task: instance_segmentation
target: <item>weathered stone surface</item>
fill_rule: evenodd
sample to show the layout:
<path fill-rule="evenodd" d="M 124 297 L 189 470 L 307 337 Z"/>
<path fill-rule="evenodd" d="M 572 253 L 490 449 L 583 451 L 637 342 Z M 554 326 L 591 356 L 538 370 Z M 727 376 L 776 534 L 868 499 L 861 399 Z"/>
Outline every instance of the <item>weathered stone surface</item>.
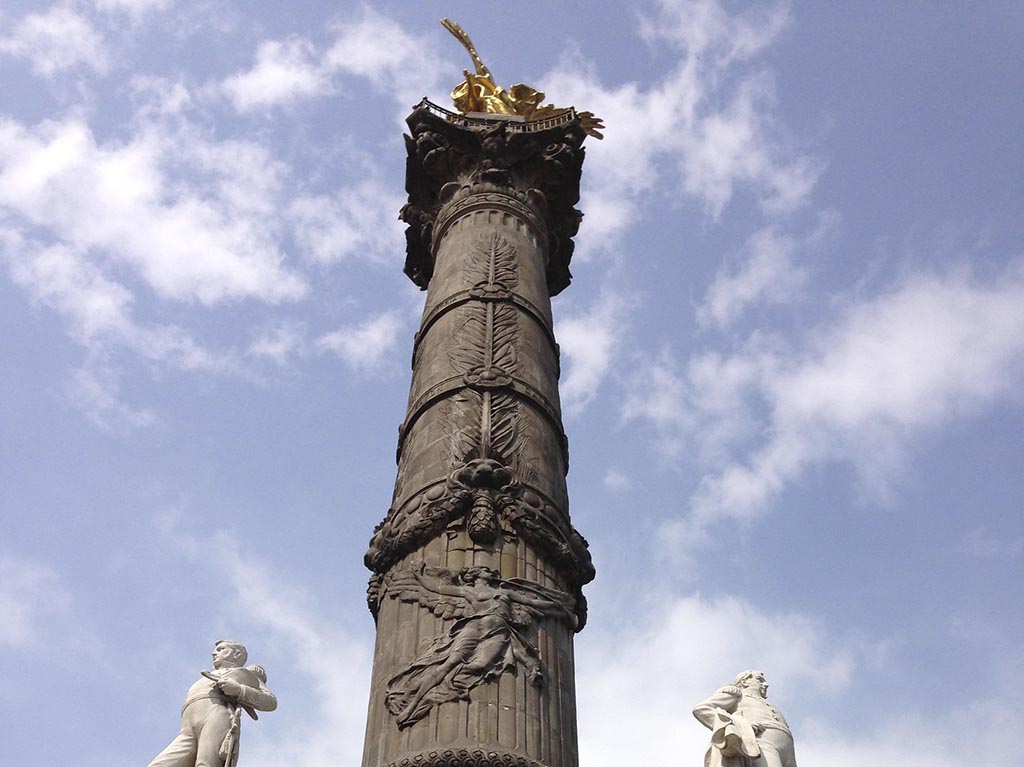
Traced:
<path fill-rule="evenodd" d="M 738 674 L 732 685 L 725 685 L 693 709 L 694 716 L 712 731 L 711 742 L 705 756 L 705 767 L 797 767 L 792 734 L 784 717 L 766 698 L 768 684 L 762 671 L 748 670 Z"/>
<path fill-rule="evenodd" d="M 401 215 L 409 225 L 406 273 L 427 292 L 421 328 L 416 337 L 408 410 L 397 441 L 398 476 L 391 508 L 374 533 L 365 560 L 373 575 L 367 597 L 378 626 L 363 767 L 398 765 L 532 765 L 574 767 L 578 764 L 572 636 L 586 622 L 586 604 L 580 588 L 595 576 L 586 543 L 570 522 L 565 480 L 569 457 L 558 397 L 558 349 L 552 330 L 550 297 L 568 284 L 572 241 L 582 215 L 576 210 L 583 153 L 583 132 L 573 112 L 541 124 L 464 117 L 423 102 L 409 118 L 407 185 L 410 198 Z"/>
<path fill-rule="evenodd" d="M 244 709 L 255 720 L 255 711 L 274 711 L 277 706 L 277 699 L 266 686 L 266 673 L 260 665 L 244 666 L 248 656 L 245 647 L 237 643 L 222 640 L 217 642 L 212 653 L 213 671 L 200 671 L 200 678 L 189 689 L 182 708 L 180 731 L 171 743 L 150 763 L 149 767 L 235 767 L 238 760 L 239 748 L 240 715 Z"/>

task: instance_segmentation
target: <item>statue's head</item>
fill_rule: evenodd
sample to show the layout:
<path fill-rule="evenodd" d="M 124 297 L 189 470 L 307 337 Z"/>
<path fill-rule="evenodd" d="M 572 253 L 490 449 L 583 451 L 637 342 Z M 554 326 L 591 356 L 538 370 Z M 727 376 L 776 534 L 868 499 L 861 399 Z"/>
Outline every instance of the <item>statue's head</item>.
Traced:
<path fill-rule="evenodd" d="M 261 665 L 254 664 L 247 667 L 246 668 L 254 674 L 264 685 L 267 681 L 267 675 L 266 671 Z"/>
<path fill-rule="evenodd" d="M 758 697 L 766 697 L 767 690 L 769 686 L 762 671 L 758 670 L 746 670 L 737 675 L 734 682 L 735 686 L 740 687 L 747 694 L 754 695 Z"/>
<path fill-rule="evenodd" d="M 483 566 L 462 567 L 458 573 L 458 579 L 463 583 L 469 585 L 473 585 L 479 580 L 491 584 L 501 581 L 499 573 L 491 568 Z"/>
<path fill-rule="evenodd" d="M 214 669 L 243 667 L 247 659 L 247 652 L 245 647 L 239 643 L 227 640 L 218 640 L 215 644 L 212 654 Z"/>

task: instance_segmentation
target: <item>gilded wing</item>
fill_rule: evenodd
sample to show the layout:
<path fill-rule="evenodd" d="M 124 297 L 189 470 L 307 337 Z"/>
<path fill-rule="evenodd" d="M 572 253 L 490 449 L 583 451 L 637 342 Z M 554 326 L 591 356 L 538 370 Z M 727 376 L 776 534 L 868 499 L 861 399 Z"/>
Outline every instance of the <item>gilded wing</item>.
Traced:
<path fill-rule="evenodd" d="M 424 564 L 418 569 L 394 569 L 384 578 L 384 596 L 409 603 L 417 603 L 429 610 L 436 616 L 444 619 L 461 618 L 468 614 L 469 603 L 463 598 L 456 595 L 460 587 L 453 579 L 453 574 L 446 569 L 431 567 Z M 442 588 L 446 593 L 438 590 L 438 585 Z"/>

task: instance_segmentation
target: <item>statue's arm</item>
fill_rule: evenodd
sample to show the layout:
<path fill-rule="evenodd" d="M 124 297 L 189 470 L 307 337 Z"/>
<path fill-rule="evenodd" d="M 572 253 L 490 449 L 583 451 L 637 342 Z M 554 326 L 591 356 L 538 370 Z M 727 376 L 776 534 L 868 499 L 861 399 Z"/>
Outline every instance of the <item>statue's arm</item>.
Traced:
<path fill-rule="evenodd" d="M 274 711 L 277 707 L 277 701 L 276 697 L 265 685 L 261 684 L 259 688 L 249 686 L 245 685 L 241 685 L 241 691 L 237 698 L 240 703 L 261 711 Z"/>
<path fill-rule="evenodd" d="M 418 579 L 423 588 L 436 594 L 462 599 L 466 599 L 466 591 L 465 587 L 445 582 L 440 579 L 434 579 L 431 583 L 427 584 L 419 575 Z"/>
<path fill-rule="evenodd" d="M 717 690 L 713 695 L 693 708 L 692 712 L 696 719 L 711 730 L 714 726 L 715 710 L 722 709 L 730 713 L 735 711 L 739 703 L 742 694 L 740 688 L 732 685 L 726 685 Z"/>

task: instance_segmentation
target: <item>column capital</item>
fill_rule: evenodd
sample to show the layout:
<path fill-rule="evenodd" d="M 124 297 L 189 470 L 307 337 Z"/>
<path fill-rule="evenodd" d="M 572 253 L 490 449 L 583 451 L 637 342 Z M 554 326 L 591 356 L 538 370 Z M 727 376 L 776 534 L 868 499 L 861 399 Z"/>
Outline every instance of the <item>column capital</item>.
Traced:
<path fill-rule="evenodd" d="M 571 281 L 569 266 L 574 247 L 573 239 L 583 215 L 576 207 L 585 149 L 581 146 L 586 135 L 575 112 L 571 108 L 543 120 L 527 121 L 510 116 L 488 115 L 479 117 L 455 114 L 423 100 L 407 119 L 411 134 L 404 136 L 408 153 L 406 183 L 409 198 L 399 217 L 408 224 L 405 272 L 416 285 L 425 290 L 434 272 L 434 236 L 439 215 L 457 211 L 460 201 L 482 195 L 501 195 L 510 199 L 511 205 L 526 206 L 546 231 L 541 233 L 546 257 L 546 278 L 549 295 L 559 294 Z"/>

